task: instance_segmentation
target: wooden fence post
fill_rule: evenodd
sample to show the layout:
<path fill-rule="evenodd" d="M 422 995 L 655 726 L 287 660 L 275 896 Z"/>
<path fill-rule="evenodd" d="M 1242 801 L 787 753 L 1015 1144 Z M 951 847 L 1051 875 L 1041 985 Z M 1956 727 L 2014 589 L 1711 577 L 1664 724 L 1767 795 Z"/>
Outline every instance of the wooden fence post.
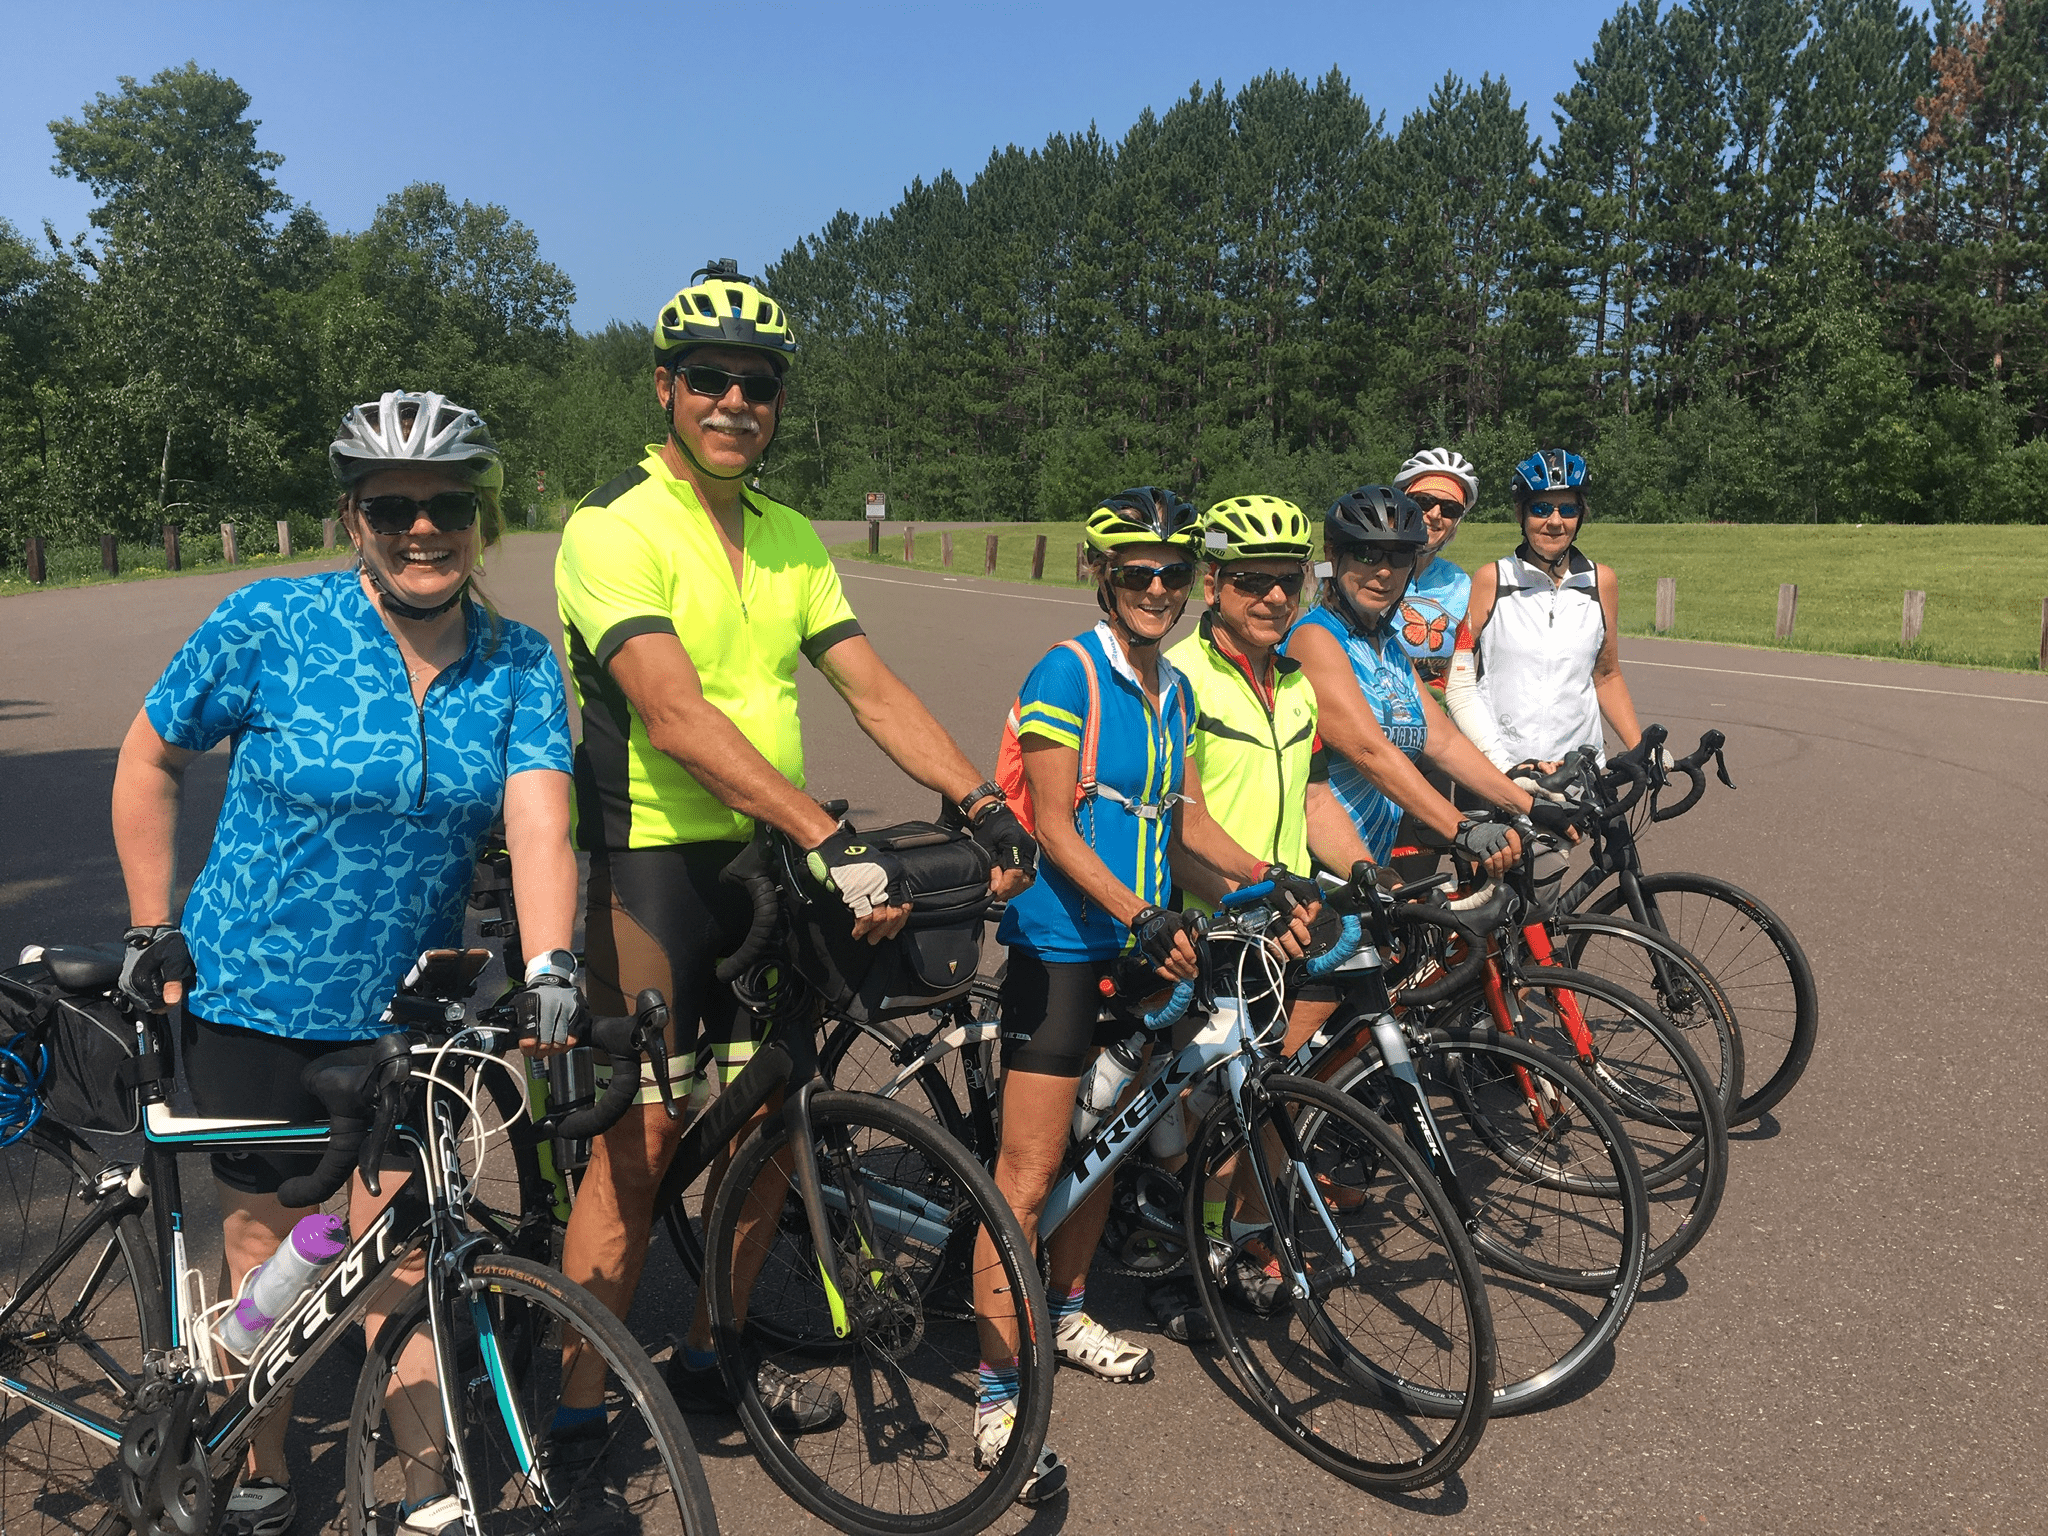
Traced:
<path fill-rule="evenodd" d="M 1047 549 L 1047 535 L 1040 534 L 1035 537 L 1031 569 L 1031 580 L 1036 581 L 1042 580 Z"/>
<path fill-rule="evenodd" d="M 1085 585 L 1087 581 L 1087 544 L 1085 540 L 1076 542 L 1076 556 L 1075 579 L 1077 585 Z"/>
<path fill-rule="evenodd" d="M 998 541 L 998 534 L 989 534 L 986 538 L 984 576 L 991 576 L 995 573 L 997 561 Z"/>
<path fill-rule="evenodd" d="M 102 534 L 101 543 L 102 569 L 106 575 L 119 575 L 119 552 L 116 536 L 110 533 Z"/>
<path fill-rule="evenodd" d="M 25 569 L 29 582 L 40 585 L 46 581 L 47 573 L 44 540 L 39 536 L 30 536 L 25 543 Z M 2048 605 L 2044 605 L 2044 612 L 2048 612 Z M 2048 650 L 2048 643 L 2044 643 L 2044 650 Z"/>
<path fill-rule="evenodd" d="M 1658 633 L 1666 632 L 1675 627 L 1675 602 L 1676 580 L 1671 577 L 1658 578 L 1656 593 L 1655 628 Z"/>
<path fill-rule="evenodd" d="M 944 530 L 941 536 L 942 564 L 944 568 L 951 569 L 953 564 L 953 536 L 951 530 Z"/>
<path fill-rule="evenodd" d="M 163 541 L 165 553 L 166 571 L 177 572 L 181 570 L 180 533 L 180 525 L 166 522 L 163 526 Z"/>
<path fill-rule="evenodd" d="M 322 520 L 323 549 L 332 550 L 336 548 L 337 536 L 337 519 L 329 517 Z"/>
<path fill-rule="evenodd" d="M 871 557 L 880 557 L 880 525 L 878 521 L 869 521 L 868 526 L 868 552 Z"/>
<path fill-rule="evenodd" d="M 1901 636 L 1901 646 L 1907 646 L 1917 640 L 1923 627 L 1926 598 L 1925 591 L 1907 589 L 1904 594 Z"/>
<path fill-rule="evenodd" d="M 290 559 L 293 554 L 289 520 L 279 518 L 276 522 L 278 541 L 278 554 L 285 559 Z"/>
<path fill-rule="evenodd" d="M 232 522 L 220 524 L 223 563 L 230 565 L 238 564 L 238 552 L 235 526 Z"/>
<path fill-rule="evenodd" d="M 906 565 L 914 565 L 914 524 L 906 523 L 903 530 L 903 558 Z"/>
<path fill-rule="evenodd" d="M 1780 584 L 1777 608 L 1775 638 L 1786 642 L 1792 638 L 1794 630 L 1798 589 L 1796 584 Z"/>

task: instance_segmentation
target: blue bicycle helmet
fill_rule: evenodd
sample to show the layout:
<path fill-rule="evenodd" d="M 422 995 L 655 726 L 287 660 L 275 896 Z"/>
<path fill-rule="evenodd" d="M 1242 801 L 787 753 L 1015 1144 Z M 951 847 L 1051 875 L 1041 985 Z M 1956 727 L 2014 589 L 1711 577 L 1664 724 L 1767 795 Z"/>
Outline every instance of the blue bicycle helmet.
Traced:
<path fill-rule="evenodd" d="M 1587 505 L 1584 490 L 1588 477 L 1586 461 L 1579 455 L 1560 449 L 1539 449 L 1516 465 L 1512 478 L 1511 491 L 1518 511 L 1537 495 L 1558 490 L 1578 490 L 1582 509 Z"/>

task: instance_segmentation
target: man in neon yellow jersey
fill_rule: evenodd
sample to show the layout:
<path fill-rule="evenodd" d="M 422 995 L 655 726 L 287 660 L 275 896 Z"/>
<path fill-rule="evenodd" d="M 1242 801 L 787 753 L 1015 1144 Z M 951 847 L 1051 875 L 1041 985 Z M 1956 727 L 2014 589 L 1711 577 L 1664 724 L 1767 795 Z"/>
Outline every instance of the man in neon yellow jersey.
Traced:
<path fill-rule="evenodd" d="M 714 1061 L 726 1082 L 753 1056 L 752 1019 L 712 970 L 747 934 L 750 906 L 719 874 L 764 820 L 810 851 L 810 865 L 852 910 L 855 935 L 880 940 L 898 932 L 909 914 L 891 858 L 850 835 L 806 793 L 795 666 L 808 659 L 845 699 L 862 728 L 906 773 L 953 804 L 997 862 L 991 885 L 1005 898 L 1028 885 L 1037 852 L 996 791 L 866 640 L 822 544 L 805 517 L 746 484 L 774 437 L 784 405 L 784 374 L 798 347 L 783 307 L 729 261 L 711 263 L 665 305 L 654 328 L 655 391 L 668 423 L 668 439 L 580 505 L 566 526 L 555 579 L 584 733 L 576 755 L 578 843 L 592 855 L 586 911 L 586 972 L 594 1011 L 623 1014 L 640 988 L 656 987 L 670 1000 L 678 1035 L 671 1058 L 676 1078 L 699 1078 Z M 654 1193 L 681 1137 L 646 1091 L 643 1102 L 593 1147 L 564 1242 L 563 1269 L 624 1317 L 647 1253 Z M 688 1338 L 669 1364 L 670 1385 L 685 1410 L 732 1412 L 701 1295 Z M 844 1411 L 835 1393 L 764 1364 L 760 1395 L 791 1432 L 829 1427 Z M 603 1363 L 571 1348 L 556 1434 L 584 1419 L 602 1429 Z"/>

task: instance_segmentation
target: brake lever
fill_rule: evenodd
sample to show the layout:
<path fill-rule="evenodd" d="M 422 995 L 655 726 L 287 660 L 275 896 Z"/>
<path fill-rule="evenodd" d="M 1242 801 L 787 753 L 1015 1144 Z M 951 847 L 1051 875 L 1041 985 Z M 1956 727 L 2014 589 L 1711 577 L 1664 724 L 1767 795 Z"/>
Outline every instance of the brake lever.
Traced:
<path fill-rule="evenodd" d="M 1724 786 L 1732 789 L 1736 788 L 1731 779 L 1725 764 L 1725 757 L 1723 751 L 1717 748 L 1712 755 L 1717 777 Z"/>
<path fill-rule="evenodd" d="M 645 989 L 636 996 L 636 1028 L 634 1038 L 636 1048 L 654 1067 L 656 1088 L 664 1111 L 670 1121 L 679 1120 L 681 1113 L 674 1100 L 669 1070 L 669 1060 L 666 1048 L 666 1035 L 670 1014 L 665 999 L 658 989 Z"/>

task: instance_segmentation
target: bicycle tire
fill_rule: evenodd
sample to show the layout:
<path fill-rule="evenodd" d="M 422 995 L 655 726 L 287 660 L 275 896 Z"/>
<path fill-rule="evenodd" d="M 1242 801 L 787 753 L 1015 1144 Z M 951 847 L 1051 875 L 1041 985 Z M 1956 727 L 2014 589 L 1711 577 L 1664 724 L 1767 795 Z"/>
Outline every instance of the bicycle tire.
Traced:
<path fill-rule="evenodd" d="M 916 1033 L 903 1018 L 862 1022 L 842 1019 L 832 1028 L 818 1055 L 818 1073 L 834 1090 L 882 1095 L 924 1109 L 964 1146 L 973 1148 L 967 1119 L 947 1072 L 960 1070 L 955 1060 L 961 1053 L 950 1050 L 940 1061 L 921 1068 L 902 1089 L 888 1092 L 901 1068 L 893 1056 Z M 941 1019 L 938 1028 L 948 1027 L 950 1021 Z"/>
<path fill-rule="evenodd" d="M 1741 1101 L 1747 1054 L 1733 1011 L 1705 965 L 1667 934 L 1618 914 L 1566 914 L 1547 921 L 1559 962 L 1567 968 L 1608 979 L 1647 1001 L 1682 1031 L 1714 1079 L 1725 1111 L 1731 1111 Z"/>
<path fill-rule="evenodd" d="M 0 1150 L 0 1308 L 10 1309 L 0 1331 L 0 1447 L 0 1529 L 12 1536 L 82 1536 L 122 1516 L 118 1447 L 81 1427 L 83 1421 L 110 1428 L 115 1438 L 135 1407 L 145 1353 L 168 1346 L 168 1307 L 151 1244 L 139 1212 L 109 1219 L 95 1217 L 105 1162 L 76 1134 L 46 1118 Z M 23 1286 L 81 1224 L 98 1219 L 103 1223 L 45 1282 L 25 1292 Z"/>
<path fill-rule="evenodd" d="M 1432 1030 L 1411 1043 L 1411 1055 L 1456 1177 L 1473 1214 L 1464 1227 L 1486 1271 L 1498 1362 L 1492 1412 L 1501 1415 L 1530 1411 L 1567 1394 L 1599 1363 L 1630 1315 L 1647 1264 L 1649 1212 L 1641 1174 L 1621 1120 L 1577 1069 L 1554 1053 L 1494 1030 Z M 1370 1090 L 1388 1077 L 1378 1053 L 1367 1053 L 1331 1083 L 1386 1116 L 1400 1112 Z"/>
<path fill-rule="evenodd" d="M 1699 1244 L 1709 1227 L 1724 1195 L 1730 1154 L 1725 1114 L 1710 1074 L 1677 1028 L 1646 1003 L 1610 981 L 1559 967 L 1531 967 L 1520 979 L 1522 986 L 1548 994 L 1542 1007 L 1526 1007 L 1530 1041 L 1572 1061 L 1617 1112 L 1635 1150 L 1649 1196 L 1651 1223 L 1647 1275 L 1659 1275 Z M 1591 1058 L 1580 1055 L 1558 1013 L 1558 992 L 1571 992 L 1595 1044 Z"/>
<path fill-rule="evenodd" d="M 1284 1300 L 1268 1317 L 1249 1316 L 1224 1303 L 1219 1276 L 1232 1250 L 1204 1234 L 1203 1191 L 1246 1143 L 1234 1101 L 1227 1098 L 1207 1115 L 1192 1148 L 1184 1218 L 1205 1313 L 1255 1416 L 1308 1459 L 1356 1486 L 1388 1493 L 1439 1485 L 1470 1457 L 1484 1431 L 1493 1403 L 1494 1336 L 1482 1266 L 1449 1199 L 1399 1133 L 1352 1099 L 1321 1083 L 1277 1073 L 1266 1077 L 1263 1090 L 1292 1122 L 1308 1171 L 1289 1181 L 1284 1200 L 1266 1192 L 1274 1231 L 1292 1233 L 1309 1276 L 1310 1296 L 1286 1283 Z M 1298 1186 L 1303 1176 L 1337 1182 L 1358 1194 L 1356 1203 L 1337 1210 L 1326 1196 L 1317 1203 L 1340 1229 L 1341 1254 Z M 1348 1287 L 1341 1277 L 1347 1268 L 1369 1282 Z"/>
<path fill-rule="evenodd" d="M 508 1405 L 537 1446 L 545 1435 L 550 1410 L 559 1400 L 564 1331 L 574 1331 L 608 1366 L 606 1440 L 596 1475 L 609 1477 L 644 1536 L 716 1536 L 718 1526 L 708 1486 L 686 1425 L 658 1371 L 621 1322 L 588 1292 L 558 1272 L 508 1254 L 481 1254 L 464 1266 L 480 1293 L 471 1301 L 459 1284 L 449 1286 L 443 1310 L 453 1336 L 445 1341 L 461 1378 L 457 1406 L 479 1528 L 500 1533 L 574 1530 L 573 1504 L 565 1520 L 562 1502 L 590 1490 L 582 1481 L 565 1490 L 533 1476 L 506 1429 Z M 400 1444 L 410 1434 L 419 1445 L 434 1434 L 422 1422 L 428 1412 L 389 1391 L 393 1364 L 414 1340 L 433 1336 L 424 1284 L 382 1327 L 358 1377 L 346 1444 L 343 1509 L 348 1536 L 387 1536 L 399 1527 L 398 1501 L 434 1490 L 407 1486 L 409 1472 L 431 1481 L 429 1463 Z M 475 1307 L 491 1317 L 494 1339 L 515 1341 L 501 1351 L 498 1382 L 487 1369 Z M 441 1403 L 434 1397 L 429 1412 L 438 1422 Z"/>
<path fill-rule="evenodd" d="M 1717 877 L 1671 870 L 1639 877 L 1647 912 L 1657 926 L 1695 955 L 1717 982 L 1745 1042 L 1745 1093 L 1728 1115 L 1731 1126 L 1751 1123 L 1782 1102 L 1806 1070 L 1817 1042 L 1818 994 L 1808 958 L 1784 921 L 1773 910 L 1745 890 Z M 1594 901 L 1591 910 L 1604 915 L 1620 911 L 1627 906 L 1624 890 L 1615 885 Z"/>
<path fill-rule="evenodd" d="M 812 1513 L 854 1536 L 957 1536 L 982 1529 L 1010 1507 L 1040 1453 L 1049 1417 L 1054 1367 L 1050 1325 L 1034 1256 L 987 1170 L 930 1118 L 903 1104 L 865 1094 L 818 1090 L 808 1102 L 820 1177 L 835 1241 L 853 1247 L 859 1290 L 845 1298 L 850 1333 L 834 1337 L 820 1271 L 807 1239 L 774 1241 L 750 1294 L 747 1324 L 736 1321 L 732 1262 L 749 1193 L 764 1177 L 787 1187 L 788 1175 L 772 1165 L 789 1143 L 779 1116 L 747 1140 L 721 1185 L 710 1223 L 710 1310 L 720 1358 L 757 1459 L 781 1487 Z M 972 1317 L 927 1311 L 923 1300 L 935 1287 L 930 1275 L 958 1263 L 984 1228 L 991 1237 L 1010 1295 L 1026 1298 L 1016 1422 L 1007 1450 L 987 1473 L 974 1466 L 974 1421 L 981 1343 Z M 846 1412 L 836 1425 L 793 1437 L 774 1423 L 759 1395 L 758 1366 L 770 1363 L 838 1393 Z M 766 1195 L 787 1210 L 798 1202 L 770 1186 Z M 791 1346 L 777 1342 L 785 1334 L 807 1341 Z M 764 1314 L 782 1326 L 758 1327 Z"/>

